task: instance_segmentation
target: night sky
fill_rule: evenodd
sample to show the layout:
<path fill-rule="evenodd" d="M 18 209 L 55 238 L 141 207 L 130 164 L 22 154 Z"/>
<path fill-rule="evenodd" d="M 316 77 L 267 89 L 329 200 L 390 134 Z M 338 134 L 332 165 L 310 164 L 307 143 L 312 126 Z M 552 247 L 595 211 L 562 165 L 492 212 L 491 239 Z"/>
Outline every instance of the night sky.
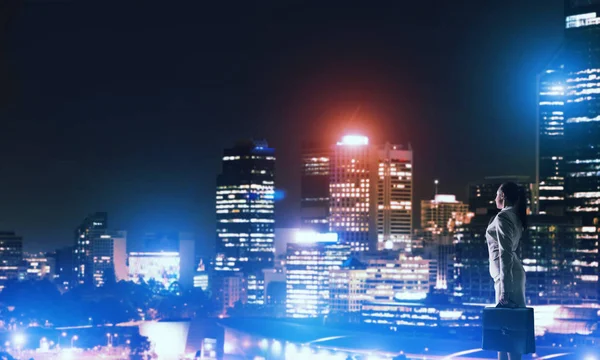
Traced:
<path fill-rule="evenodd" d="M 143 231 L 171 230 L 194 231 L 207 250 L 215 240 L 214 193 L 222 150 L 241 137 L 266 138 L 277 151 L 277 187 L 287 194 L 277 208 L 278 226 L 295 226 L 299 207 L 300 142 L 308 138 L 333 142 L 346 131 L 361 131 L 377 142 L 412 143 L 415 159 L 415 202 L 432 197 L 434 177 L 440 178 L 440 192 L 455 193 L 465 201 L 467 183 L 489 175 L 517 174 L 534 175 L 535 74 L 543 68 L 561 42 L 564 23 L 562 0 L 426 1 L 363 2 L 245 1 L 208 5 L 208 1 L 0 1 L 0 228 L 24 235 L 26 251 L 48 250 L 73 243 L 73 230 L 89 212 L 108 211 L 110 228 L 129 230 L 131 242 Z"/>

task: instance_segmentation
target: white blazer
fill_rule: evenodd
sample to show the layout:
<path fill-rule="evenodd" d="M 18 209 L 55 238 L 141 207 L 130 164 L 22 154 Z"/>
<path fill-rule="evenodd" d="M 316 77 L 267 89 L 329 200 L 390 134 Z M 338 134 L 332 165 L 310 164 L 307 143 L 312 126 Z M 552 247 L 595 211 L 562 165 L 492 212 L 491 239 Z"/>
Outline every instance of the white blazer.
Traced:
<path fill-rule="evenodd" d="M 489 224 L 486 231 L 486 238 L 489 254 L 489 268 L 490 274 L 497 286 L 497 291 L 504 292 L 516 293 L 524 296 L 524 271 L 521 263 L 516 253 L 523 231 L 521 222 L 514 207 L 504 207 L 499 213 Z"/>

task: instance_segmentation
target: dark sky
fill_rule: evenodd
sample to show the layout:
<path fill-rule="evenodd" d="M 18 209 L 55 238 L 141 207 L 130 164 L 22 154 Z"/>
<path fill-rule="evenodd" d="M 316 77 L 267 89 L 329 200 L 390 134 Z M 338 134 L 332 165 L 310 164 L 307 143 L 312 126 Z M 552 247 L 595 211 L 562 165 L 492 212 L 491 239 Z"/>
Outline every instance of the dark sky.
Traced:
<path fill-rule="evenodd" d="M 214 239 L 214 190 L 222 149 L 242 137 L 266 138 L 278 151 L 277 186 L 288 195 L 277 207 L 278 225 L 294 225 L 298 207 L 300 140 L 314 138 L 332 142 L 345 131 L 358 130 L 372 136 L 372 142 L 412 143 L 415 156 L 415 202 L 431 196 L 433 178 L 440 177 L 441 191 L 455 193 L 464 200 L 466 183 L 493 174 L 534 174 L 535 77 L 561 42 L 564 20 L 561 0 L 412 1 L 374 2 L 239 1 L 208 5 L 209 1 L 1 1 L 0 17 L 0 227 L 24 235 L 26 250 L 47 250 L 72 243 L 72 231 L 88 212 L 108 210 L 110 227 L 129 230 L 133 237 L 145 230 L 184 230 L 196 232 L 201 243 L 212 246 Z"/>

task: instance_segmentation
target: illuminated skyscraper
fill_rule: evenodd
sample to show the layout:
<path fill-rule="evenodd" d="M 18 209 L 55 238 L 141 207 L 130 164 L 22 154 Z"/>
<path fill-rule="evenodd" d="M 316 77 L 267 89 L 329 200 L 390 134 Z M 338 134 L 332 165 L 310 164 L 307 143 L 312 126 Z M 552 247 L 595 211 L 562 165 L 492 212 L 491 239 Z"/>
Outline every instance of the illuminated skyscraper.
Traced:
<path fill-rule="evenodd" d="M 329 177 L 331 150 L 329 147 L 313 142 L 306 142 L 302 144 L 302 163 L 301 186 L 301 216 L 302 228 L 307 229 L 312 229 L 318 232 L 326 233 L 329 229 L 328 219 L 329 217 Z"/>
<path fill-rule="evenodd" d="M 311 317 L 318 317 L 329 313 L 329 288 L 330 273 L 341 268 L 350 256 L 351 251 L 350 246 L 338 243 L 337 234 L 331 233 L 322 234 L 309 232 L 298 232 L 295 242 L 288 244 L 286 267 L 286 313 L 288 317 L 300 318 Z"/>
<path fill-rule="evenodd" d="M 367 137 L 350 135 L 342 138 L 333 149 L 330 161 L 330 214 L 329 227 L 330 231 L 338 233 L 342 242 L 351 245 L 353 251 L 371 251 L 384 248 L 405 249 L 409 248 L 412 225 L 412 149 L 405 150 L 399 145 L 386 144 L 382 146 L 371 146 Z"/>
<path fill-rule="evenodd" d="M 250 304 L 264 305 L 264 281 L 262 277 L 263 268 L 273 268 L 274 254 L 274 228 L 275 224 L 274 203 L 275 187 L 274 183 L 275 161 L 275 152 L 266 142 L 249 141 L 237 143 L 235 147 L 224 151 L 222 173 L 218 176 L 216 196 L 217 232 L 215 269 L 215 290 L 219 289 L 219 279 L 241 273 L 247 280 L 247 299 Z"/>
<path fill-rule="evenodd" d="M 75 270 L 78 283 L 81 284 L 92 281 L 94 272 L 94 262 L 93 247 L 95 241 L 102 242 L 102 236 L 108 236 L 107 231 L 107 212 L 97 212 L 87 217 L 83 222 L 75 231 Z M 101 252 L 98 249 L 98 254 Z"/>
<path fill-rule="evenodd" d="M 566 0 L 565 5 L 566 22 L 565 39 L 565 73 L 566 93 L 565 116 L 565 187 L 567 212 L 582 217 L 583 225 L 600 225 L 600 63 L 600 0 Z"/>
<path fill-rule="evenodd" d="M 338 233 L 342 242 L 351 245 L 353 251 L 362 251 L 375 250 L 377 237 L 376 220 L 375 184 L 377 180 L 376 173 L 376 153 L 372 150 L 367 137 L 359 136 L 345 136 L 335 147 L 332 153 L 329 184 L 330 192 L 330 216 L 329 227 L 331 232 Z"/>
<path fill-rule="evenodd" d="M 396 249 L 409 250 L 411 246 L 412 224 L 413 183 L 412 170 L 413 156 L 411 148 L 407 150 L 398 145 L 386 144 L 377 148 L 377 164 L 378 168 L 376 189 L 377 213 L 377 249 Z"/>
<path fill-rule="evenodd" d="M 559 216 L 564 214 L 564 135 L 565 85 L 563 68 L 561 66 L 554 69 L 549 69 L 539 75 L 538 82 L 538 133 L 537 180 L 539 184 L 537 202 L 534 198 L 534 213 L 553 215 Z"/>

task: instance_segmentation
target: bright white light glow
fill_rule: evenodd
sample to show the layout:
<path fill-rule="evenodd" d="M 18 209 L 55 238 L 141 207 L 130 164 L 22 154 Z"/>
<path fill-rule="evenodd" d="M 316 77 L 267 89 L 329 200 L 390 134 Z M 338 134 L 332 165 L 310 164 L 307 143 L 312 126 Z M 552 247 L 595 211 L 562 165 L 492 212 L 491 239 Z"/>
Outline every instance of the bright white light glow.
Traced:
<path fill-rule="evenodd" d="M 25 336 L 22 334 L 16 334 L 13 339 L 13 342 L 18 346 L 20 346 L 24 344 L 25 342 Z"/>
<path fill-rule="evenodd" d="M 369 141 L 368 137 L 359 135 L 346 135 L 342 137 L 342 141 L 337 143 L 337 145 L 355 146 L 360 145 L 368 145 Z"/>
<path fill-rule="evenodd" d="M 600 20 L 595 12 L 590 13 L 579 14 L 566 17 L 566 29 L 588 26 L 600 24 Z"/>
<path fill-rule="evenodd" d="M 319 233 L 312 231 L 308 231 L 298 230 L 295 235 L 295 239 L 297 243 L 304 243 L 308 244 L 324 242 L 329 243 L 334 243 L 338 241 L 338 233 Z"/>
<path fill-rule="evenodd" d="M 262 350 L 266 350 L 268 347 L 268 340 L 266 339 L 264 339 L 259 342 L 259 346 Z"/>
<path fill-rule="evenodd" d="M 435 196 L 435 202 L 449 203 L 453 203 L 456 202 L 456 196 L 454 195 L 448 195 L 440 194 Z"/>
<path fill-rule="evenodd" d="M 423 300 L 427 297 L 427 293 L 425 292 L 420 292 L 418 293 L 396 293 L 394 296 L 395 299 L 400 300 L 413 300 L 411 301 Z"/>
<path fill-rule="evenodd" d="M 234 350 L 234 346 L 231 342 L 227 341 L 224 344 L 224 353 L 227 354 L 232 354 Z"/>
<path fill-rule="evenodd" d="M 274 341 L 271 348 L 273 355 L 277 356 L 276 357 L 280 356 L 280 355 L 282 351 L 282 346 L 280 342 L 278 341 Z"/>

